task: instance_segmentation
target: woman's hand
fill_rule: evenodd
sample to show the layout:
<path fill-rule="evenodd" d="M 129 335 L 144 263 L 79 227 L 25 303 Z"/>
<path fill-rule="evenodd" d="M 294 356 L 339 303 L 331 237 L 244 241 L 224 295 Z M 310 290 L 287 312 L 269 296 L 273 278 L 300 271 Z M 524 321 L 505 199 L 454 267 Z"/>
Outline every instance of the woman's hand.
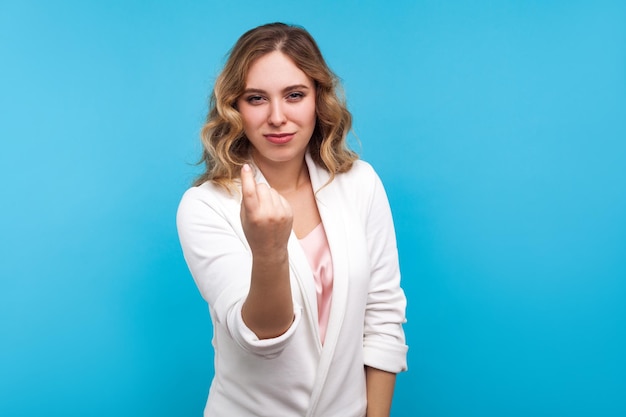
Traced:
<path fill-rule="evenodd" d="M 272 257 L 283 254 L 286 250 L 289 237 L 292 229 L 293 217 L 291 206 L 280 194 L 266 184 L 257 184 L 250 168 L 246 163 L 241 170 L 242 197 L 241 212 L 241 219 L 244 233 L 254 256 Z"/>

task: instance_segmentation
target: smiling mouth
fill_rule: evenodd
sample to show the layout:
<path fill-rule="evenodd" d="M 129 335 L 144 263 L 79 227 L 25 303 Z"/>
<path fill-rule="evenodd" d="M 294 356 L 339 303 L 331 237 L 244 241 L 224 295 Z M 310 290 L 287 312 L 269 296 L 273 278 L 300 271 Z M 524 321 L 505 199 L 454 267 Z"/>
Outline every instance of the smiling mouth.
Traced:
<path fill-rule="evenodd" d="M 293 133 L 282 133 L 278 134 L 267 134 L 263 136 L 270 142 L 274 144 L 284 144 L 292 140 L 295 134 Z"/>

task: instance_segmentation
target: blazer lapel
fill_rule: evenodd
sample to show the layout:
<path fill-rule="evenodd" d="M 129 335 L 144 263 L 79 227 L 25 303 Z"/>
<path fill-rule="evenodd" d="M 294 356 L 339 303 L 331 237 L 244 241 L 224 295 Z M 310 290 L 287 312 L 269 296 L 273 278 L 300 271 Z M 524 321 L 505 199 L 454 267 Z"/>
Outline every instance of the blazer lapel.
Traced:
<path fill-rule="evenodd" d="M 291 274 L 297 283 L 301 293 L 301 296 L 309 323 L 308 324 L 315 334 L 314 336 L 317 343 L 318 352 L 321 351 L 320 337 L 318 321 L 318 311 L 316 291 L 315 286 L 315 282 L 312 271 L 303 249 L 298 239 L 292 230 L 288 243 L 289 261 Z"/>
<path fill-rule="evenodd" d="M 330 315 L 324 345 L 312 394 L 311 403 L 307 416 L 314 415 L 315 409 L 325 383 L 329 368 L 337 346 L 337 342 L 345 316 L 346 299 L 349 291 L 349 273 L 347 248 L 349 244 L 344 222 L 350 217 L 343 214 L 344 207 L 340 193 L 332 183 L 328 184 L 329 173 L 315 164 L 311 157 L 307 153 L 306 160 L 319 212 L 324 226 L 332 256 L 333 268 L 333 289 Z"/>

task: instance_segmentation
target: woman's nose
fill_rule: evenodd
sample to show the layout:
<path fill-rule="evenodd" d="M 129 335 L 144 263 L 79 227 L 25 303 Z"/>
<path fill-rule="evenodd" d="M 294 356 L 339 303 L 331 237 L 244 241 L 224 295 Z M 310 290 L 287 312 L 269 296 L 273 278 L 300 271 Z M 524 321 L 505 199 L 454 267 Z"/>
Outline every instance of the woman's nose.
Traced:
<path fill-rule="evenodd" d="M 270 111 L 268 119 L 268 123 L 272 125 L 277 126 L 284 124 L 286 122 L 286 118 L 282 108 L 282 103 L 278 102 L 273 102 L 270 106 Z"/>

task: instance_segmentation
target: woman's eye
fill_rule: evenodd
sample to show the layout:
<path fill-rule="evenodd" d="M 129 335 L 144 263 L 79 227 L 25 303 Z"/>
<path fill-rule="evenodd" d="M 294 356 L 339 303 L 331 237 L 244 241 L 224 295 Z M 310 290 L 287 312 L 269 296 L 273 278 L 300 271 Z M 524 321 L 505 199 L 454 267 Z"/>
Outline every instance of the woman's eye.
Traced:
<path fill-rule="evenodd" d="M 293 101 L 297 101 L 303 98 L 304 96 L 304 94 L 300 92 L 291 92 L 287 97 L 288 100 Z"/>
<path fill-rule="evenodd" d="M 256 96 L 250 96 L 246 98 L 246 101 L 251 104 L 258 104 L 262 102 L 263 101 L 263 97 L 262 96 L 258 96 L 254 95 Z"/>

